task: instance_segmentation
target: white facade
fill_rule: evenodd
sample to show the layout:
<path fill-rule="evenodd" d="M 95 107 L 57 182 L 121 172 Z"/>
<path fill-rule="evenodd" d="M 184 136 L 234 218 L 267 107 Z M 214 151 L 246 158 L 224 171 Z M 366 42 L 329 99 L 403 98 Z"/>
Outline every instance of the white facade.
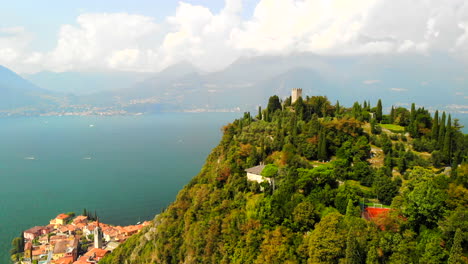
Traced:
<path fill-rule="evenodd" d="M 300 88 L 294 88 L 292 89 L 291 98 L 291 103 L 292 103 L 296 102 L 299 97 L 302 97 L 302 89 Z"/>
<path fill-rule="evenodd" d="M 254 181 L 260 183 L 267 181 L 270 185 L 271 183 L 271 179 L 260 175 L 249 173 L 247 173 L 247 179 L 250 181 Z"/>

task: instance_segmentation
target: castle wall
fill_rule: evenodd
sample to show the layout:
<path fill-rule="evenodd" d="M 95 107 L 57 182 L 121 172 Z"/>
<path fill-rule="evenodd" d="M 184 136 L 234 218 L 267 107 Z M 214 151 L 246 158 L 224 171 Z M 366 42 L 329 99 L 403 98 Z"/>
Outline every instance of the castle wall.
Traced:
<path fill-rule="evenodd" d="M 291 103 L 293 103 L 300 97 L 302 97 L 302 89 L 300 88 L 293 88 L 292 90 L 291 99 Z"/>

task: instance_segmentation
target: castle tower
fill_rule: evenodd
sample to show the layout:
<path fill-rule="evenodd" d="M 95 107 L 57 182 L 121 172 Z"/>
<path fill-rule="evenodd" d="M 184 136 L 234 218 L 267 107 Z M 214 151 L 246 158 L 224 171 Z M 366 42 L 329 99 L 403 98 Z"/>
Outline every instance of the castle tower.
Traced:
<path fill-rule="evenodd" d="M 97 248 L 102 248 L 103 234 L 101 229 L 99 225 L 99 219 L 97 219 L 97 226 L 94 230 L 94 247 Z"/>
<path fill-rule="evenodd" d="M 302 97 L 302 89 L 300 88 L 294 88 L 292 89 L 291 98 L 291 104 L 292 104 L 300 97 Z"/>

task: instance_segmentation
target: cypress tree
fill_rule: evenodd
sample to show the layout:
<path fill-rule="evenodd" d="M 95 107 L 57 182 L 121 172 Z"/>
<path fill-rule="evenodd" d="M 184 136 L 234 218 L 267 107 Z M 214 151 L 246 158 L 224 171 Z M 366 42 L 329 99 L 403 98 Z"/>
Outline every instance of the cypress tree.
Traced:
<path fill-rule="evenodd" d="M 327 159 L 327 151 L 326 136 L 325 131 L 321 130 L 323 131 L 320 134 L 319 146 L 318 153 L 318 159 L 322 161 L 328 160 Z"/>
<path fill-rule="evenodd" d="M 442 151 L 445 158 L 445 162 L 448 164 L 450 164 L 452 151 L 451 137 L 452 133 L 451 124 L 451 115 L 449 115 L 446 128 L 443 145 L 443 151 Z"/>
<path fill-rule="evenodd" d="M 360 263 L 359 255 L 356 238 L 354 236 L 352 229 L 350 229 L 348 233 L 347 238 L 345 256 L 345 263 L 348 264 L 355 264 Z"/>
<path fill-rule="evenodd" d="M 303 101 L 302 97 L 299 97 L 295 103 L 294 104 L 294 109 L 297 117 L 298 115 L 299 119 L 300 120 L 304 120 L 304 114 L 306 106 L 305 105 Z"/>
<path fill-rule="evenodd" d="M 394 124 L 395 120 L 395 110 L 393 106 L 391 107 L 390 118 L 390 123 L 393 124 Z"/>
<path fill-rule="evenodd" d="M 260 105 L 258 108 L 258 113 L 257 118 L 258 120 L 262 120 L 262 109 Z"/>
<path fill-rule="evenodd" d="M 381 99 L 379 99 L 377 105 L 376 114 L 376 118 L 378 122 L 381 122 L 382 120 L 382 115 L 383 117 L 382 110 L 382 104 Z"/>
<path fill-rule="evenodd" d="M 445 133 L 445 131 L 446 115 L 444 111 L 442 114 L 442 117 L 439 123 L 438 143 L 438 149 L 442 149 L 443 148 L 443 144 Z"/>
<path fill-rule="evenodd" d="M 264 113 L 264 119 L 266 122 L 270 122 L 269 113 L 270 112 L 266 111 Z"/>
<path fill-rule="evenodd" d="M 436 110 L 433 121 L 432 128 L 432 139 L 436 140 L 436 141 L 438 140 L 439 124 L 439 117 L 438 110 Z"/>
<path fill-rule="evenodd" d="M 340 110 L 340 105 L 338 99 L 335 106 L 335 116 L 339 116 L 340 112 L 341 108 Z"/>
<path fill-rule="evenodd" d="M 410 118 L 410 123 L 414 123 L 416 118 L 416 112 L 415 103 L 412 103 L 411 107 Z"/>
<path fill-rule="evenodd" d="M 463 263 L 462 258 L 462 249 L 461 245 L 462 241 L 462 236 L 460 228 L 458 228 L 455 233 L 453 244 L 451 249 L 450 252 L 449 258 L 447 263 L 450 264 L 454 264 Z"/>
<path fill-rule="evenodd" d="M 358 217 L 357 212 L 352 200 L 350 199 L 349 198 L 346 210 L 346 216 L 347 218 L 352 217 Z"/>

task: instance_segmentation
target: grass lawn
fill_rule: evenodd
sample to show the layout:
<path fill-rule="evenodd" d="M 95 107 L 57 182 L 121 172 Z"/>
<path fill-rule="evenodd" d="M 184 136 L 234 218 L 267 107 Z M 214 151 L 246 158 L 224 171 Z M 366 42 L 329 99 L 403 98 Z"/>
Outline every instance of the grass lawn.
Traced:
<path fill-rule="evenodd" d="M 398 125 L 390 124 L 380 124 L 381 127 L 389 130 L 395 133 L 405 132 L 404 131 L 404 127 Z"/>
<path fill-rule="evenodd" d="M 365 205 L 371 207 L 386 208 L 391 208 L 391 206 L 381 204 L 377 203 L 365 203 Z"/>

